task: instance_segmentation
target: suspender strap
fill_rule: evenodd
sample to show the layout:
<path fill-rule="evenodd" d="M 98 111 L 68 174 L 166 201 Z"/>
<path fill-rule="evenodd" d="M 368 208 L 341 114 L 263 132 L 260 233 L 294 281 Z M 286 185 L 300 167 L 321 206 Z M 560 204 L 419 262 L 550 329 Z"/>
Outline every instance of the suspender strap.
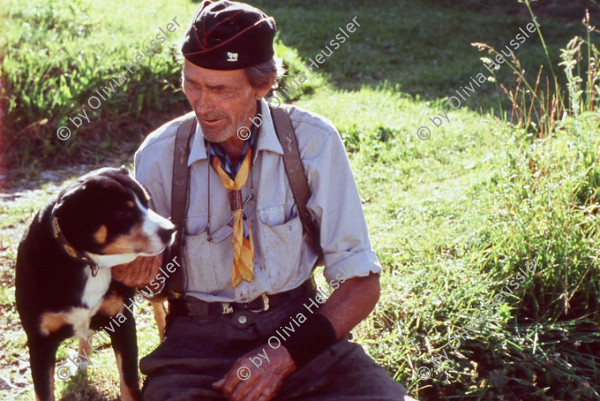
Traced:
<path fill-rule="evenodd" d="M 270 111 L 273 118 L 276 133 L 284 152 L 283 159 L 285 168 L 290 186 L 304 231 L 308 236 L 313 249 L 318 255 L 318 259 L 315 266 L 323 264 L 323 256 L 322 249 L 320 245 L 319 232 L 310 216 L 307 205 L 310 195 L 310 190 L 299 152 L 296 137 L 288 111 L 284 109 L 270 107 Z"/>
<path fill-rule="evenodd" d="M 178 128 L 175 141 L 173 168 L 171 202 L 171 219 L 177 230 L 176 238 L 171 250 L 170 258 L 178 256 L 180 261 L 186 262 L 182 256 L 185 236 L 185 220 L 189 199 L 189 175 L 188 159 L 190 151 L 191 139 L 196 129 L 197 120 L 194 112 L 189 112 L 184 118 Z M 166 287 L 169 294 L 176 293 L 182 294 L 185 288 L 186 277 L 185 268 L 185 263 L 183 268 L 177 269 L 167 281 Z"/>

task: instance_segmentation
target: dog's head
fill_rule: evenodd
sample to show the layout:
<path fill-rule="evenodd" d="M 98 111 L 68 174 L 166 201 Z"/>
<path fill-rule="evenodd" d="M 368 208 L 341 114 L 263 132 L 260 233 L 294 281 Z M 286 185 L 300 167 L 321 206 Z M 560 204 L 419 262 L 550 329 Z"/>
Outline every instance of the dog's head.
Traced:
<path fill-rule="evenodd" d="M 149 209 L 149 196 L 142 186 L 130 176 L 127 168 L 104 168 L 90 172 L 68 186 L 61 192 L 53 209 L 53 214 L 57 219 L 61 231 L 67 241 L 79 252 L 85 252 L 93 258 L 110 265 L 126 263 L 134 259 L 139 255 L 157 255 L 173 242 L 175 229 L 172 223 Z M 114 255 L 115 257 L 105 257 L 101 255 Z"/>

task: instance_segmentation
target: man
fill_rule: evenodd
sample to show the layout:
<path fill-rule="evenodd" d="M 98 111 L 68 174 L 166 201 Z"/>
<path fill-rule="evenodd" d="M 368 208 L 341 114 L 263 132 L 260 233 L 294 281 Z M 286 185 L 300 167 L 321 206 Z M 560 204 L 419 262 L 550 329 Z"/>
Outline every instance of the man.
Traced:
<path fill-rule="evenodd" d="M 404 400 L 405 390 L 367 356 L 360 346 L 347 340 L 350 331 L 372 311 L 380 295 L 379 274 L 382 269 L 370 244 L 360 199 L 341 138 L 331 123 L 320 117 L 293 107 L 288 108 L 311 193 L 307 207 L 318 228 L 327 282 L 335 289 L 328 300 L 311 285 L 312 271 L 319 254 L 303 231 L 282 159 L 283 149 L 277 138 L 268 105 L 264 99 L 281 74 L 273 54 L 273 40 L 276 30 L 274 20 L 250 5 L 226 1 L 203 2 L 197 10 L 181 48 L 185 59 L 182 87 L 199 123 L 194 133 L 187 162 L 190 186 L 182 253 L 186 280 L 184 291 L 171 298 L 168 322 L 163 343 L 140 363 L 141 371 L 148 376 L 143 389 L 144 400 L 233 400 L 237 401 L 298 400 Z M 153 210 L 164 216 L 171 216 L 172 177 L 175 140 L 182 118 L 169 122 L 148 136 L 135 155 L 136 178 L 149 190 Z M 115 269 L 112 275 L 131 286 L 143 286 L 156 276 L 162 257 L 140 258 L 125 268 Z M 251 132 L 248 138 L 239 135 L 240 129 Z M 251 120 L 260 116 L 262 124 L 252 124 Z M 240 197 L 238 208 L 229 199 Z"/>

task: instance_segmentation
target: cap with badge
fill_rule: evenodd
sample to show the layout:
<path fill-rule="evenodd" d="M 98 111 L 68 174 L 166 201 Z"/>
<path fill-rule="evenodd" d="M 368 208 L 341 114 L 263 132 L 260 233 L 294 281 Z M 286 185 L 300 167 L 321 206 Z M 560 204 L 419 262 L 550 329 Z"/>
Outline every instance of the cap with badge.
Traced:
<path fill-rule="evenodd" d="M 184 56 L 188 61 L 203 68 L 221 70 L 231 70 L 240 69 L 267 61 L 274 56 L 273 41 L 276 30 L 275 20 L 256 8 L 246 4 L 222 0 L 214 2 L 205 0 L 197 9 L 186 35 L 181 49 Z"/>

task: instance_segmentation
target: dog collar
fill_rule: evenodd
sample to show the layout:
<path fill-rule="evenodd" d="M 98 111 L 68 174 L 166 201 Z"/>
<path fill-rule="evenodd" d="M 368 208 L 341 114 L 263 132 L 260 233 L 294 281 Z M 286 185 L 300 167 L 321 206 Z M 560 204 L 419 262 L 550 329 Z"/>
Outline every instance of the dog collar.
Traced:
<path fill-rule="evenodd" d="M 86 255 L 82 253 L 77 251 L 66 239 L 64 235 L 60 229 L 58 221 L 56 216 L 52 216 L 52 225 L 54 238 L 60 243 L 66 253 L 73 258 L 90 266 L 92 277 L 96 277 L 99 269 L 99 265 Z"/>

